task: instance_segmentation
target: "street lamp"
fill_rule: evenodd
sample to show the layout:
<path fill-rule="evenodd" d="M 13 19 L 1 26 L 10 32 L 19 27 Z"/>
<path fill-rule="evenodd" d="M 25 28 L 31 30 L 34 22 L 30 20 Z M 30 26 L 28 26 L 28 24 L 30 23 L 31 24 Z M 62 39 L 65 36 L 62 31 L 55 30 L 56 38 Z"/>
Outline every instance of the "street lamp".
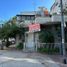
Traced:
<path fill-rule="evenodd" d="M 62 43 L 61 41 L 62 48 L 63 60 L 64 64 L 66 64 L 66 59 L 65 54 L 66 56 L 65 50 L 65 46 L 64 42 L 65 44 L 64 32 L 64 22 L 65 24 L 64 20 L 63 9 L 63 5 L 62 0 L 60 0 L 61 13 L 61 32 L 62 40 L 61 38 Z"/>

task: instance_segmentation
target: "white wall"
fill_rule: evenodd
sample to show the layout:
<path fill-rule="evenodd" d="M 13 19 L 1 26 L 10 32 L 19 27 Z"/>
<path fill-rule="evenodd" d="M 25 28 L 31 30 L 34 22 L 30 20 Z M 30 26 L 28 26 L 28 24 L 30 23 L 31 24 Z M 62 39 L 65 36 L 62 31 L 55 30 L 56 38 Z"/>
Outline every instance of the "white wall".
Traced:
<path fill-rule="evenodd" d="M 52 16 L 52 20 L 53 24 L 55 22 L 61 22 L 61 15 L 54 15 Z M 67 16 L 64 16 L 64 20 L 67 21 Z"/>
<path fill-rule="evenodd" d="M 52 8 L 50 12 L 51 14 L 55 13 L 60 14 L 60 5 L 59 7 L 60 3 L 60 0 L 55 0 L 55 2 L 52 6 Z M 63 9 L 67 9 L 66 6 L 67 8 L 67 0 L 63 0 Z M 57 4 L 57 5 L 56 6 L 56 4 Z"/>
<path fill-rule="evenodd" d="M 51 18 L 49 17 L 37 17 L 35 21 L 35 23 L 40 23 L 41 24 L 46 23 L 51 21 Z"/>

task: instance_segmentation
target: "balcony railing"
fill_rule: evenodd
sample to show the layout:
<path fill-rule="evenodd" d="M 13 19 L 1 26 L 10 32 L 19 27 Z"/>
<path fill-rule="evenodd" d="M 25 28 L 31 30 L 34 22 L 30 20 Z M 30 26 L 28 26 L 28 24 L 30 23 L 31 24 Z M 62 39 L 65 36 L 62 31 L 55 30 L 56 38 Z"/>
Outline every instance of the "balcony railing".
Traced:
<path fill-rule="evenodd" d="M 17 22 L 20 24 L 25 24 L 23 25 L 28 26 L 30 24 L 34 23 L 47 24 L 49 23 L 52 24 L 56 22 L 61 22 L 61 15 L 53 15 L 50 17 L 36 17 L 36 19 L 34 20 L 25 20 L 22 22 Z M 65 14 L 64 17 L 65 22 L 67 22 L 67 16 Z"/>
<path fill-rule="evenodd" d="M 61 15 L 53 15 L 52 18 L 52 22 L 61 22 Z M 67 22 L 67 16 L 65 14 L 64 17 L 65 22 Z"/>
<path fill-rule="evenodd" d="M 44 23 L 51 22 L 51 17 L 37 17 L 35 21 L 37 23 L 43 24 Z"/>

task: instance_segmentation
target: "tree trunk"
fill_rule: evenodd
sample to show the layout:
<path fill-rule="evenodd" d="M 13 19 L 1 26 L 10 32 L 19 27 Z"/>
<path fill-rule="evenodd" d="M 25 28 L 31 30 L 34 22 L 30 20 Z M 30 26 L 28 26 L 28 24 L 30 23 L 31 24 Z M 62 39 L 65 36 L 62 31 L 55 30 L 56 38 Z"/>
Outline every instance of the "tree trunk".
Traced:
<path fill-rule="evenodd" d="M 10 43 L 9 42 L 9 38 L 6 38 L 7 43 L 6 41 L 6 47 L 9 47 Z"/>
<path fill-rule="evenodd" d="M 19 43 L 19 35 L 17 33 L 16 38 L 16 45 L 20 44 Z"/>
<path fill-rule="evenodd" d="M 3 42 L 1 40 L 1 50 L 3 50 Z"/>

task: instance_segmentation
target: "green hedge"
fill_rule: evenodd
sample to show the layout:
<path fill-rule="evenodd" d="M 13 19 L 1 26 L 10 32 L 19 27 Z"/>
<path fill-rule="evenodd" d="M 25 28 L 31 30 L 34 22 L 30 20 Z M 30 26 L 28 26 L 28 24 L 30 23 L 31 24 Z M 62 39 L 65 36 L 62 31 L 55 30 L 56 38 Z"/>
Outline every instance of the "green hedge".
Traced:
<path fill-rule="evenodd" d="M 23 50 L 23 43 L 19 43 L 16 47 L 16 48 L 21 50 L 22 48 Z"/>
<path fill-rule="evenodd" d="M 39 53 L 40 52 L 51 53 L 55 53 L 59 52 L 59 48 L 51 48 L 53 49 L 45 48 L 38 48 Z"/>
<path fill-rule="evenodd" d="M 38 48 L 38 51 L 41 52 L 48 52 L 48 49 L 46 48 Z"/>

